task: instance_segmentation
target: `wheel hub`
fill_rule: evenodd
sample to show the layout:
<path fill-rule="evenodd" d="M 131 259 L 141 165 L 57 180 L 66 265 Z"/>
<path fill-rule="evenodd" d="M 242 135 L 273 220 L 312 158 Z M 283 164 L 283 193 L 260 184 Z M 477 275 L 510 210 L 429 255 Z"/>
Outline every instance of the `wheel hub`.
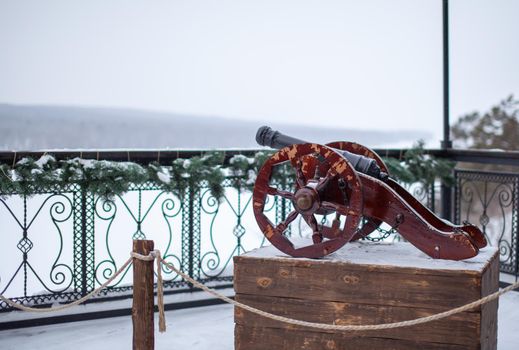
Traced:
<path fill-rule="evenodd" d="M 320 206 L 319 196 L 315 190 L 307 187 L 303 187 L 296 192 L 294 196 L 294 206 L 300 213 L 305 214 L 310 214 L 315 212 Z"/>

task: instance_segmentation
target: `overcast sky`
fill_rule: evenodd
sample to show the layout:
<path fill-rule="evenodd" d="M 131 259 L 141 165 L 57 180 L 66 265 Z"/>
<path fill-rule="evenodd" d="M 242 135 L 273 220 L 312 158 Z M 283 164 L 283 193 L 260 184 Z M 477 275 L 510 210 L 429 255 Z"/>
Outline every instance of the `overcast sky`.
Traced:
<path fill-rule="evenodd" d="M 437 148 L 441 136 L 442 102 L 442 33 L 441 0 L 369 0 L 359 1 L 337 0 L 300 1 L 278 0 L 192 1 L 31 0 L 0 0 L 0 103 L 37 104 L 126 107 L 254 120 L 327 125 L 366 129 L 425 129 L 435 135 L 428 145 Z M 451 0 L 451 113 L 453 118 L 474 110 L 484 110 L 510 94 L 519 95 L 519 0 Z"/>

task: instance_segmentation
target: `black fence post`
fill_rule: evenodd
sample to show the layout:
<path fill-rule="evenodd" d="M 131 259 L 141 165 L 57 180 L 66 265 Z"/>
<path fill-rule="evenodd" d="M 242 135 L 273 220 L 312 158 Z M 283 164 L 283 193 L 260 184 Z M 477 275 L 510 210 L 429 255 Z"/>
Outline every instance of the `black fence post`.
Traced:
<path fill-rule="evenodd" d="M 85 186 L 81 186 L 81 267 L 82 265 L 81 272 L 81 295 L 83 296 L 88 293 L 87 282 L 87 278 L 86 263 L 87 265 L 86 256 L 87 252 L 86 251 L 86 243 L 87 229 L 86 224 L 87 218 L 86 191 L 84 187 Z"/>
<path fill-rule="evenodd" d="M 443 50 L 443 139 L 441 143 L 441 147 L 444 151 L 452 148 L 452 142 L 450 139 L 450 118 L 449 105 L 450 107 L 449 80 L 449 7 L 448 0 L 443 0 L 442 6 Z M 452 221 L 452 188 L 444 183 L 441 184 L 441 216 L 447 220 Z"/>
<path fill-rule="evenodd" d="M 184 193 L 184 197 L 182 201 L 182 250 L 181 254 L 182 258 L 181 266 L 183 271 L 187 273 L 192 277 L 196 279 L 200 277 L 200 209 L 199 196 L 200 192 L 195 185 L 190 180 Z M 192 288 L 191 284 L 188 285 Z"/>
<path fill-rule="evenodd" d="M 74 256 L 74 269 L 75 273 L 80 275 L 73 278 L 79 278 L 79 282 L 80 292 L 83 297 L 95 288 L 95 257 L 94 234 L 95 230 L 94 219 L 94 199 L 92 194 L 87 191 L 84 184 L 78 184 L 79 188 L 74 195 L 74 198 L 75 214 L 79 217 L 74 219 L 74 247 L 74 254 L 78 256 Z"/>
<path fill-rule="evenodd" d="M 436 213 L 436 191 L 435 184 L 434 182 L 430 185 L 429 192 L 429 207 L 432 212 Z"/>
<path fill-rule="evenodd" d="M 441 188 L 441 214 L 442 218 L 443 218 L 449 221 L 452 221 L 452 188 L 449 186 L 442 183 Z"/>
<path fill-rule="evenodd" d="M 188 246 L 189 255 L 188 266 L 188 271 L 189 276 L 193 276 L 194 268 L 194 211 L 194 191 L 193 186 L 190 186 L 188 203 L 189 203 L 189 223 Z"/>
<path fill-rule="evenodd" d="M 514 194 L 515 206 L 513 209 L 513 221 L 515 225 L 512 229 L 511 239 L 512 243 L 515 242 L 515 247 L 511 247 L 515 252 L 515 269 L 514 267 L 515 280 L 517 281 L 519 277 L 519 219 L 517 211 L 519 208 L 519 176 L 515 175 Z"/>

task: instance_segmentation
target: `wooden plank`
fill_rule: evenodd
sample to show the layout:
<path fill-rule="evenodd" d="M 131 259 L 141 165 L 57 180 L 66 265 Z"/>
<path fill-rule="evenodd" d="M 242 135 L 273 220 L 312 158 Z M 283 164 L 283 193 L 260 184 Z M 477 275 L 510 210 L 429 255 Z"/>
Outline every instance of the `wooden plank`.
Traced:
<path fill-rule="evenodd" d="M 380 266 L 363 266 L 336 264 L 315 264 L 310 261 L 294 264 L 293 259 L 289 259 L 285 262 L 264 260 L 260 262 L 256 259 L 243 259 L 235 259 L 234 272 L 234 279 L 235 291 L 240 294 L 249 294 L 284 297 L 294 297 L 310 300 L 341 301 L 352 303 L 374 304 L 434 308 L 440 310 L 450 309 L 480 298 L 481 294 L 481 276 L 471 273 L 467 275 L 449 273 L 443 276 L 423 274 L 423 271 L 406 269 L 402 272 L 399 268 L 380 270 Z"/>
<path fill-rule="evenodd" d="M 235 325 L 235 350 L 292 350 L 296 349 L 313 350 L 347 350 L 370 349 L 399 350 L 465 350 L 478 349 L 478 347 L 461 345 L 432 343 L 386 338 L 357 338 L 341 334 L 325 334 L 317 332 L 259 327 L 250 327 L 239 325 Z"/>
<path fill-rule="evenodd" d="M 377 324 L 409 320 L 427 316 L 437 313 L 437 310 L 433 309 L 357 304 L 308 300 L 299 299 L 237 294 L 236 300 L 246 304 L 274 314 L 311 322 L 330 324 L 350 324 L 354 325 L 369 324 Z M 463 313 L 441 320 L 421 325 L 387 330 L 352 332 L 343 332 L 320 330 L 296 326 L 262 317 L 239 308 L 235 308 L 235 324 L 251 327 L 266 327 L 328 333 L 341 333 L 346 337 L 367 337 L 401 339 L 413 341 L 424 341 L 434 343 L 446 343 L 470 346 L 476 346 L 480 344 L 480 315 L 476 313 Z"/>
<path fill-rule="evenodd" d="M 497 346 L 498 299 L 482 306 L 481 309 L 481 341 L 482 345 L 481 349 L 486 350 L 496 350 Z M 489 295 L 499 290 L 499 259 L 497 258 L 492 261 L 490 265 L 483 273 L 481 291 L 482 289 L 482 296 Z"/>
<path fill-rule="evenodd" d="M 133 350 L 150 350 L 154 349 L 154 261 L 145 261 L 137 259 L 133 259 L 133 301 L 132 312 L 133 334 Z M 151 240 L 133 240 L 133 251 L 142 255 L 148 255 L 154 248 L 154 242 Z"/>

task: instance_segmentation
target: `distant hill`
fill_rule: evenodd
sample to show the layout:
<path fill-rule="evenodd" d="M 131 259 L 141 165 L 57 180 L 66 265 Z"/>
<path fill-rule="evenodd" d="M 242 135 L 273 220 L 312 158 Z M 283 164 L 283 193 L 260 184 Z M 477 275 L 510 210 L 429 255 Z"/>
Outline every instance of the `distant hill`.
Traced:
<path fill-rule="evenodd" d="M 0 149 L 7 150 L 74 149 L 139 148 L 179 148 L 202 149 L 229 148 L 258 148 L 255 139 L 256 130 L 265 123 L 260 121 L 252 122 L 215 117 L 205 117 L 127 109 L 94 108 L 51 106 L 33 106 L 0 104 Z M 424 131 L 416 131 L 388 132 L 372 130 L 358 130 L 347 128 L 315 128 L 306 126 L 288 125 L 269 123 L 274 129 L 278 129 L 287 134 L 306 140 L 322 143 L 340 140 L 350 140 L 372 147 L 386 147 L 408 145 L 419 139 L 428 139 L 431 135 Z"/>

